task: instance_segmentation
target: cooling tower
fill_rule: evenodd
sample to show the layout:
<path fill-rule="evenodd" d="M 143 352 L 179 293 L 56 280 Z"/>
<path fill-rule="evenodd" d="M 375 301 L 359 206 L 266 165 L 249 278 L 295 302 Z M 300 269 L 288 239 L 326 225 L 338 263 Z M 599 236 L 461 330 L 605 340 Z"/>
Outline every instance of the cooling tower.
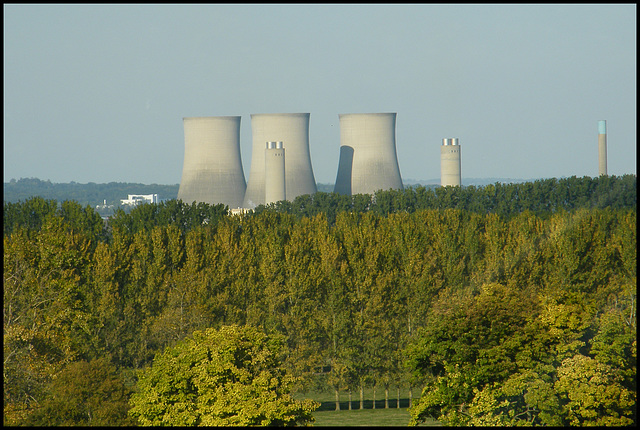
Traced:
<path fill-rule="evenodd" d="M 200 202 L 211 204 L 224 204 L 230 208 L 236 208 L 240 206 L 245 193 L 246 185 L 241 160 L 239 138 L 241 116 L 223 116 L 221 117 L 195 117 L 183 119 L 185 142 L 185 150 L 182 177 L 177 197 L 185 203 Z"/>
<path fill-rule="evenodd" d="M 398 189 L 402 190 L 403 186 L 397 159 L 395 133 L 396 113 L 372 113 L 368 114 L 339 114 L 340 134 L 340 156 L 334 192 L 347 195 L 362 194 L 372 194 L 379 190 Z"/>
<path fill-rule="evenodd" d="M 286 199 L 285 155 L 285 151 L 283 147 L 283 142 L 267 142 L 265 152 L 265 204 L 275 203 Z"/>
<path fill-rule="evenodd" d="M 461 158 L 459 142 L 457 138 L 452 138 L 443 140 L 441 147 L 441 186 L 461 186 Z"/>
<path fill-rule="evenodd" d="M 599 166 L 599 176 L 607 175 L 607 146 L 606 123 L 605 119 L 598 122 L 598 133 L 599 131 L 598 140 Z"/>
<path fill-rule="evenodd" d="M 309 113 L 283 113 L 279 114 L 251 114 L 252 138 L 252 156 L 249 177 L 243 203 L 243 208 L 251 208 L 265 203 L 265 142 L 282 142 L 286 150 L 285 165 L 286 199 L 292 201 L 298 196 L 308 194 L 314 194 L 317 189 L 312 167 L 309 149 Z"/>

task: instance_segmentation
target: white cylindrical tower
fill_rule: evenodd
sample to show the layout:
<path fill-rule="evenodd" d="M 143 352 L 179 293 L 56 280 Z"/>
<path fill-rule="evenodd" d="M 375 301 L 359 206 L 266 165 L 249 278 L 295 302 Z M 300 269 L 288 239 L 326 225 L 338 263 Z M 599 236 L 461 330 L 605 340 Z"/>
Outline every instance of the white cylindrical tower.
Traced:
<path fill-rule="evenodd" d="M 349 195 L 358 194 L 372 194 L 379 190 L 398 189 L 402 190 L 403 186 L 397 159 L 395 130 L 396 122 L 396 113 L 370 113 L 366 114 L 339 114 L 340 132 L 340 157 L 334 192 Z"/>
<path fill-rule="evenodd" d="M 265 152 L 265 204 L 275 203 L 286 199 L 285 151 L 283 146 L 283 142 L 267 142 Z"/>
<path fill-rule="evenodd" d="M 240 148 L 240 116 L 222 116 L 218 117 L 195 117 L 183 118 L 185 142 L 185 148 L 182 177 L 177 197 L 185 203 L 200 202 L 211 204 L 224 204 L 230 208 L 236 208 L 240 206 L 245 193 L 246 185 L 241 159 Z"/>
<path fill-rule="evenodd" d="M 283 142 L 286 149 L 285 165 L 286 199 L 292 202 L 298 195 L 314 194 L 317 189 L 312 167 L 309 149 L 309 113 L 282 113 L 278 114 L 251 114 L 252 136 L 252 156 L 249 177 L 243 202 L 243 208 L 251 208 L 265 203 L 265 142 Z"/>
<path fill-rule="evenodd" d="M 607 176 L 607 144 L 606 123 L 605 119 L 598 121 L 598 143 L 599 165 L 599 176 Z"/>
<path fill-rule="evenodd" d="M 441 186 L 461 186 L 461 158 L 459 140 L 456 138 L 452 138 L 443 140 L 441 147 Z"/>

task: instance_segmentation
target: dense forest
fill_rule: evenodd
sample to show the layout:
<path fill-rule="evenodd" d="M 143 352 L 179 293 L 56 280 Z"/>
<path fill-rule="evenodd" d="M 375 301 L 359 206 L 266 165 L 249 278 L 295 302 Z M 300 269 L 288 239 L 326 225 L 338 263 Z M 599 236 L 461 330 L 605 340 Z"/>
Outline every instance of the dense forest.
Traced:
<path fill-rule="evenodd" d="M 90 207 L 74 202 L 33 198 L 4 205 L 4 424 L 75 425 L 135 424 L 127 413 L 129 396 L 136 390 L 137 372 L 150 366 L 155 356 L 198 331 L 232 324 L 252 326 L 286 338 L 284 362 L 290 372 L 302 378 L 296 390 L 362 391 L 362 387 L 376 387 L 387 394 L 396 386 L 415 387 L 419 398 L 410 410 L 415 424 L 428 417 L 453 425 L 628 425 L 636 422 L 636 176 L 579 178 L 479 187 L 412 188 L 350 197 L 323 192 L 257 208 L 253 213 L 231 217 L 224 205 L 188 204 L 174 200 L 118 212 L 106 222 Z"/>

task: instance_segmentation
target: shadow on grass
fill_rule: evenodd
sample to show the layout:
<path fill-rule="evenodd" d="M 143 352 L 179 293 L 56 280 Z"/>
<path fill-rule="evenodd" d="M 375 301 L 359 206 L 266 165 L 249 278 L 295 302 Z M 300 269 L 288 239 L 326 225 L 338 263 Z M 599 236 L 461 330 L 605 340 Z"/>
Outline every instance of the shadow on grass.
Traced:
<path fill-rule="evenodd" d="M 323 411 L 317 410 L 313 414 L 315 421 L 314 426 L 326 427 L 343 426 L 349 427 L 354 426 L 388 426 L 401 427 L 408 426 L 410 420 L 410 416 L 407 409 L 388 408 L 390 409 L 366 409 L 342 410 L 338 411 L 332 410 L 325 410 Z M 422 426 L 441 426 L 437 421 L 425 422 Z"/>

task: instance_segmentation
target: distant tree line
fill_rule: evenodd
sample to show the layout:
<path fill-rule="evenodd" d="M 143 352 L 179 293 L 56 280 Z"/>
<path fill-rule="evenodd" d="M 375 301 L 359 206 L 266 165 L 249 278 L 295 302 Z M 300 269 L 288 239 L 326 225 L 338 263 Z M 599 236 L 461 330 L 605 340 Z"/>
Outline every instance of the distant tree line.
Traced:
<path fill-rule="evenodd" d="M 13 179 L 4 183 L 4 202 L 15 202 L 24 201 L 32 197 L 41 197 L 45 199 L 58 201 L 73 200 L 83 205 L 95 206 L 102 205 L 106 199 L 107 205 L 120 206 L 120 199 L 125 199 L 130 194 L 158 194 L 161 200 L 177 199 L 179 184 L 169 185 L 114 182 L 106 183 L 96 183 L 90 182 L 85 184 L 76 182 L 64 183 L 53 183 L 48 180 L 42 180 L 35 178 L 22 178 L 17 180 Z M 319 184 L 317 186 L 319 192 L 330 192 L 334 189 L 332 184 Z"/>
<path fill-rule="evenodd" d="M 408 187 L 403 190 L 391 190 L 379 191 L 371 195 L 363 194 L 349 196 L 332 193 L 321 193 L 299 196 L 293 201 L 281 201 L 266 206 L 262 205 L 255 208 L 255 214 L 267 210 L 310 217 L 323 212 L 332 223 L 338 213 L 345 210 L 358 212 L 367 211 L 382 215 L 400 212 L 412 213 L 421 209 L 458 209 L 482 214 L 495 213 L 501 216 L 512 216 L 527 211 L 539 214 L 551 214 L 558 211 L 582 208 L 635 208 L 637 199 L 636 175 L 624 175 L 619 177 L 613 176 L 552 179 L 543 179 L 532 182 L 504 184 L 498 183 L 477 187 L 472 185 L 461 187 L 426 187 L 421 185 Z"/>
<path fill-rule="evenodd" d="M 396 190 L 380 191 L 371 195 L 344 196 L 331 192 L 332 186 L 318 183 L 318 194 L 300 196 L 293 201 L 282 201 L 271 205 L 270 209 L 282 213 L 291 213 L 301 216 L 311 216 L 321 212 L 326 213 L 331 221 L 340 210 L 373 210 L 377 213 L 385 214 L 400 210 L 413 211 L 420 209 L 435 209 L 454 208 L 482 213 L 515 214 L 527 210 L 538 213 L 579 208 L 630 207 L 636 204 L 636 175 L 627 174 L 619 176 L 552 178 L 520 183 L 495 183 L 482 186 L 442 187 L 431 185 L 415 185 L 406 187 L 403 191 Z M 107 204 L 119 206 L 121 200 L 129 194 L 148 194 L 157 193 L 163 201 L 176 199 L 180 185 L 152 185 L 113 182 L 106 184 L 53 183 L 33 178 L 24 178 L 4 183 L 4 202 L 20 202 L 38 196 L 48 200 L 64 201 L 73 200 L 83 205 L 95 206 L 107 199 Z M 264 210 L 264 206 L 258 206 L 257 212 Z"/>
<path fill-rule="evenodd" d="M 373 194 L 359 194 L 351 196 L 323 192 L 299 196 L 293 201 L 281 201 L 267 205 L 260 205 L 246 216 L 254 216 L 266 212 L 294 214 L 297 218 L 310 217 L 323 213 L 330 224 L 334 223 L 338 213 L 343 211 L 356 212 L 371 212 L 381 215 L 400 212 L 412 213 L 422 209 L 458 209 L 483 214 L 494 213 L 507 218 L 527 210 L 538 215 L 549 215 L 558 211 L 585 208 L 635 209 L 637 202 L 636 175 L 631 175 L 611 176 L 537 180 L 533 182 L 505 184 L 497 183 L 479 187 L 472 186 L 458 187 L 427 187 L 419 185 L 400 190 L 379 191 Z M 226 215 L 230 209 L 221 204 L 209 205 L 202 203 L 178 201 L 174 199 L 162 202 L 157 205 L 141 205 L 127 217 L 128 211 L 117 208 L 108 225 L 126 224 L 131 233 L 158 225 L 166 225 L 179 221 L 178 226 L 183 232 L 203 222 L 216 222 L 217 218 Z M 22 225 L 31 229 L 37 229 L 46 215 L 55 213 L 59 204 L 55 199 L 39 198 L 13 203 L 5 199 L 4 208 L 4 235 L 10 234 L 15 225 Z M 76 209 L 91 213 L 90 208 L 82 208 Z"/>

